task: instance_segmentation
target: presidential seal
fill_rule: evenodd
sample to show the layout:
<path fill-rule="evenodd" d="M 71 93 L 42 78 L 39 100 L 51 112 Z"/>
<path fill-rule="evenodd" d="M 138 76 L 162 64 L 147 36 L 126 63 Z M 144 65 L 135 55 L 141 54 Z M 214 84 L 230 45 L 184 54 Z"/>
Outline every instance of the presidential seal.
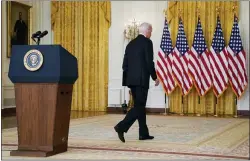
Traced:
<path fill-rule="evenodd" d="M 27 70 L 31 71 L 35 71 L 39 69 L 40 69 L 41 65 L 42 67 L 43 61 L 43 56 L 41 52 L 37 50 L 34 49 L 29 51 L 25 54 L 24 59 L 24 65 Z"/>

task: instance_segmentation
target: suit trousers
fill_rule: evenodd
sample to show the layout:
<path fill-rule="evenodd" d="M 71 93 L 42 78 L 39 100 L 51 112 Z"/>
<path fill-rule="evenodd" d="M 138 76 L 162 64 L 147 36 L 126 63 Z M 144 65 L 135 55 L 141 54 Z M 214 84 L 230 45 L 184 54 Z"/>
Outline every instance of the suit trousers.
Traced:
<path fill-rule="evenodd" d="M 139 136 L 148 136 L 149 134 L 148 128 L 146 122 L 146 108 L 145 108 L 147 100 L 148 92 L 148 88 L 146 88 L 139 86 L 132 86 L 134 87 L 130 87 L 132 94 L 134 102 L 134 107 L 130 109 L 123 120 L 119 122 L 116 126 L 120 132 L 126 132 L 126 133 L 136 120 L 138 120 L 139 128 Z"/>

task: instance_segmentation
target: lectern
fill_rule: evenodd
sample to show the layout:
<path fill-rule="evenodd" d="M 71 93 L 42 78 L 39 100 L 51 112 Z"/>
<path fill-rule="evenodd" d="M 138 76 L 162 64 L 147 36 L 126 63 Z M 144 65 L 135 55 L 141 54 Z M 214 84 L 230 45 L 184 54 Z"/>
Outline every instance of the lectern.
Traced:
<path fill-rule="evenodd" d="M 10 152 L 10 156 L 25 156 L 46 157 L 67 151 L 68 145 L 68 138 L 71 106 L 73 86 L 78 77 L 77 59 L 64 48 L 60 45 L 16 45 L 12 47 L 12 55 L 10 60 L 9 73 L 8 75 L 10 79 L 14 84 L 15 91 L 16 109 L 18 136 L 18 149 Z"/>

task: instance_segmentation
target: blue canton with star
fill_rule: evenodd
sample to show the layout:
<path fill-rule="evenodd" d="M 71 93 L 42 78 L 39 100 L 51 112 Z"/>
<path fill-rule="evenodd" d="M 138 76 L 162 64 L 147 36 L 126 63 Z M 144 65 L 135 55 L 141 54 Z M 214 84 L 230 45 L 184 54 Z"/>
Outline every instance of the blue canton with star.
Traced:
<path fill-rule="evenodd" d="M 172 53 L 173 49 L 172 42 L 170 37 L 170 33 L 168 27 L 168 23 L 166 19 L 165 20 L 163 31 L 163 33 L 161 41 L 161 45 L 160 46 L 164 53 L 168 55 L 168 54 Z"/>
<path fill-rule="evenodd" d="M 242 40 L 241 39 L 239 29 L 237 18 L 236 15 L 234 18 L 234 22 L 230 38 L 229 47 L 233 50 L 235 54 L 237 54 L 242 50 L 243 50 Z"/>
<path fill-rule="evenodd" d="M 220 53 L 225 47 L 225 42 L 221 26 L 220 20 L 221 19 L 217 18 L 217 24 L 216 28 L 212 42 L 212 47 L 215 51 L 216 53 Z"/>
<path fill-rule="evenodd" d="M 187 52 L 189 48 L 186 36 L 184 31 L 184 27 L 181 18 L 179 21 L 179 26 L 177 38 L 176 44 L 176 48 L 177 48 L 181 55 L 182 56 Z"/>
<path fill-rule="evenodd" d="M 199 55 L 200 55 L 205 51 L 207 47 L 205 42 L 205 38 L 204 37 L 202 28 L 200 19 L 199 17 L 194 37 L 193 46 L 196 51 L 198 54 Z"/>

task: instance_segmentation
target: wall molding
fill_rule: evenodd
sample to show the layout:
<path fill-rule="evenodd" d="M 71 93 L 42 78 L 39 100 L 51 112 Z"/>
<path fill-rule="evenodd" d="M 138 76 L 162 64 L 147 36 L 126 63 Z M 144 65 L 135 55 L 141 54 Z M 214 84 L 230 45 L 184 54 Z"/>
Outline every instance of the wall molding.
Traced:
<path fill-rule="evenodd" d="M 1 114 L 2 112 L 1 116 L 3 117 L 7 117 L 16 116 L 16 107 L 11 107 L 13 108 L 7 108 L 1 109 Z"/>
<path fill-rule="evenodd" d="M 14 90 L 14 84 L 12 85 L 4 85 L 2 86 L 3 90 Z"/>
<path fill-rule="evenodd" d="M 165 112 L 165 108 L 148 108 L 147 106 L 146 111 L 148 113 L 164 113 Z M 120 107 L 108 107 L 107 110 L 108 113 L 123 113 L 122 108 Z M 167 113 L 169 111 L 168 107 L 167 109 Z"/>
<path fill-rule="evenodd" d="M 5 102 L 7 101 L 7 103 L 9 99 L 15 99 L 15 90 L 14 85 L 6 85 L 2 86 L 2 92 L 3 106 L 5 106 Z M 6 99 L 8 100 L 5 100 Z"/>
<path fill-rule="evenodd" d="M 155 104 L 151 103 L 153 104 L 148 104 L 146 105 L 148 109 L 149 108 L 154 108 L 165 109 L 166 104 Z"/>
<path fill-rule="evenodd" d="M 14 107 L 10 108 L 2 109 L 2 117 L 6 117 L 15 116 L 16 114 L 16 107 Z M 149 114 L 155 114 L 160 115 L 164 113 L 165 113 L 165 109 L 163 108 L 146 108 L 146 112 Z M 107 107 L 107 113 L 110 114 L 123 114 L 122 108 L 120 107 Z M 250 111 L 248 110 L 238 110 L 238 117 L 241 118 L 249 118 L 250 114 Z M 166 110 L 167 113 L 169 113 L 169 109 L 168 107 Z M 174 114 L 172 113 L 170 113 L 170 114 Z"/>
<path fill-rule="evenodd" d="M 114 78 L 109 78 L 109 81 L 114 80 L 122 80 L 122 77 L 112 77 Z"/>
<path fill-rule="evenodd" d="M 165 108 L 153 108 L 147 107 L 146 110 L 147 113 L 152 114 L 150 113 L 155 114 L 161 114 L 165 113 Z M 121 107 L 108 107 L 107 110 L 108 113 L 113 113 L 122 114 L 123 112 Z M 238 116 L 239 117 L 245 117 L 249 118 L 250 114 L 250 111 L 248 110 L 237 110 Z M 169 113 L 169 108 L 166 108 L 166 112 Z M 175 113 L 170 113 L 173 114 Z"/>
<path fill-rule="evenodd" d="M 120 88 L 109 88 L 108 91 L 108 104 L 112 104 L 116 105 L 121 104 L 122 100 L 122 94 L 123 90 Z"/>
<path fill-rule="evenodd" d="M 3 106 L 4 108 L 15 107 L 16 106 L 15 102 L 15 98 L 4 98 L 3 101 Z"/>

